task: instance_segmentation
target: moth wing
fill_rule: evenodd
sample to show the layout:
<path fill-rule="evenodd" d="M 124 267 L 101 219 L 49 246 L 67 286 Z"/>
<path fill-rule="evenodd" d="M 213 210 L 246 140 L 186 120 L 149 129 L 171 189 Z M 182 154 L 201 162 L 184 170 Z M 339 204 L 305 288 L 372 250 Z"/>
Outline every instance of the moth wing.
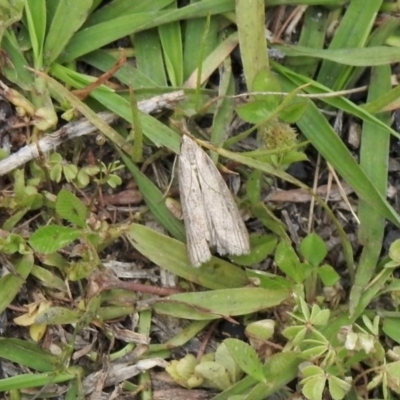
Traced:
<path fill-rule="evenodd" d="M 198 178 L 199 173 L 196 161 L 196 155 L 199 151 L 203 151 L 189 138 L 184 136 L 182 142 L 179 163 L 178 175 L 179 179 L 180 195 L 185 226 L 186 234 L 188 255 L 192 265 L 197 268 L 202 264 L 210 260 L 211 256 L 209 245 L 211 239 L 207 215 L 203 201 L 203 196 Z"/>
<path fill-rule="evenodd" d="M 214 163 L 202 149 L 200 152 L 196 152 L 196 164 L 203 166 L 199 172 L 199 176 L 200 188 L 203 195 L 203 202 L 205 209 L 211 237 L 211 245 L 215 246 L 219 254 L 226 254 L 239 255 L 249 253 L 250 248 L 248 232 L 238 209 L 230 191 Z"/>

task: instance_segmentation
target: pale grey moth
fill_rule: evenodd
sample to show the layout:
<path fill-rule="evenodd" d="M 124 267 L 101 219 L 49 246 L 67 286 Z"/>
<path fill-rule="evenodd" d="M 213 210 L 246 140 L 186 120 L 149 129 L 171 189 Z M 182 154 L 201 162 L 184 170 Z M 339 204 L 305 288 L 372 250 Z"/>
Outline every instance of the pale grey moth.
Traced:
<path fill-rule="evenodd" d="M 179 161 L 179 180 L 180 196 L 186 233 L 188 255 L 192 265 L 198 267 L 211 259 L 210 247 L 215 247 L 216 251 L 221 255 L 229 254 L 234 255 L 241 255 L 249 252 L 250 248 L 248 232 L 233 198 L 226 184 L 215 165 L 206 153 L 189 136 L 183 135 Z"/>

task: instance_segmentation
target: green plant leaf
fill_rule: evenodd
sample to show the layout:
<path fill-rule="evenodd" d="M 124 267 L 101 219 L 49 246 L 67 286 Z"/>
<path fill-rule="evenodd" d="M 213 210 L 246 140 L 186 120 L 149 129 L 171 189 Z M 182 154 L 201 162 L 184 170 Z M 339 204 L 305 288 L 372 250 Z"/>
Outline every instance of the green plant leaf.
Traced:
<path fill-rule="evenodd" d="M 263 368 L 255 349 L 248 344 L 240 340 L 236 339 L 226 339 L 224 342 L 232 356 L 240 367 L 244 372 L 258 381 L 266 383 L 266 379 L 263 373 Z"/>
<path fill-rule="evenodd" d="M 383 46 L 356 48 L 324 49 L 314 49 L 297 46 L 274 46 L 275 48 L 280 49 L 284 52 L 286 56 L 293 57 L 299 57 L 310 56 L 317 58 L 333 61 L 340 64 L 354 66 L 367 67 L 391 64 L 400 61 L 400 56 L 395 47 Z"/>
<path fill-rule="evenodd" d="M 322 282 L 325 286 L 333 286 L 340 280 L 340 276 L 332 266 L 325 264 L 327 265 L 323 265 L 318 268 L 318 274 Z"/>
<path fill-rule="evenodd" d="M 319 265 L 323 261 L 327 254 L 327 247 L 324 241 L 315 233 L 311 233 L 302 240 L 300 244 L 300 253 L 309 263 L 315 267 Z"/>
<path fill-rule="evenodd" d="M 310 321 L 313 325 L 320 326 L 325 326 L 329 321 L 330 314 L 330 310 L 328 309 L 321 310 L 321 308 L 316 304 L 314 304 L 311 311 Z"/>
<path fill-rule="evenodd" d="M 177 219 L 166 206 L 164 196 L 154 183 L 140 171 L 140 169 L 125 155 L 121 153 L 122 159 L 133 176 L 144 199 L 147 205 L 154 216 L 167 231 L 177 239 L 181 240 L 185 240 L 185 231 L 182 222 Z"/>
<path fill-rule="evenodd" d="M 27 0 L 25 4 L 25 11 L 30 39 L 34 56 L 34 66 L 38 69 L 42 67 L 43 57 L 43 45 L 45 36 L 46 26 L 46 4 L 45 0 Z"/>
<path fill-rule="evenodd" d="M 277 244 L 277 239 L 275 235 L 271 235 L 251 234 L 250 237 L 250 246 L 251 250 L 249 254 L 244 255 L 240 256 L 230 256 L 231 259 L 237 264 L 244 266 L 251 266 L 259 263 L 266 259 L 268 255 L 272 254 Z"/>
<path fill-rule="evenodd" d="M 25 58 L 23 53 L 19 46 L 18 40 L 13 30 L 7 30 L 5 34 L 1 43 L 2 49 L 7 55 L 10 62 L 5 64 L 2 68 L 2 73 L 12 82 L 16 84 L 20 87 L 25 90 L 29 90 L 32 86 L 34 81 L 33 74 L 26 68 L 29 64 Z"/>
<path fill-rule="evenodd" d="M 290 243 L 284 242 L 280 242 L 277 246 L 275 252 L 275 261 L 278 266 L 286 275 L 292 279 L 297 283 L 301 283 L 305 280 L 305 275 L 299 259 L 293 248 Z"/>
<path fill-rule="evenodd" d="M 396 239 L 390 246 L 389 251 L 389 257 L 394 261 L 400 263 L 400 239 Z"/>
<path fill-rule="evenodd" d="M 261 190 L 262 184 L 261 186 L 262 178 L 262 172 L 258 170 L 254 170 L 252 171 L 251 171 L 247 178 L 246 185 L 246 195 L 249 200 L 250 200 L 251 204 L 255 205 L 259 203 L 261 198 Z"/>
<path fill-rule="evenodd" d="M 282 92 L 282 87 L 280 82 L 276 74 L 270 70 L 264 69 L 258 71 L 255 77 L 251 86 L 251 90 L 254 92 Z M 268 96 L 262 95 L 254 95 L 255 99 L 263 103 L 265 108 L 273 112 L 276 107 L 280 104 L 282 100 L 282 96 L 272 95 Z"/>
<path fill-rule="evenodd" d="M 55 2 L 57 6 L 54 12 L 46 38 L 44 49 L 44 61 L 48 67 L 62 52 L 72 36 L 86 20 L 93 2 L 93 0 L 82 0 L 78 2 L 67 2 L 62 0 Z"/>
<path fill-rule="evenodd" d="M 382 329 L 385 334 L 393 340 L 400 344 L 400 320 L 397 318 L 385 318 L 383 322 Z"/>
<path fill-rule="evenodd" d="M 64 291 L 68 289 L 63 279 L 58 276 L 48 269 L 44 268 L 34 265 L 30 274 L 40 281 L 43 286 L 59 290 L 60 291 Z M 56 252 L 52 254 L 57 254 Z"/>
<path fill-rule="evenodd" d="M 246 271 L 247 275 L 252 281 L 256 283 L 258 287 L 272 289 L 293 289 L 294 284 L 286 278 L 270 273 L 262 271 L 255 270 L 251 270 L 247 269 Z"/>
<path fill-rule="evenodd" d="M 305 383 L 302 389 L 302 392 L 305 397 L 310 400 L 322 400 L 322 395 L 325 388 L 326 382 L 326 378 L 322 375 L 317 375 L 312 377 L 301 380 Z"/>
<path fill-rule="evenodd" d="M 263 367 L 264 375 L 268 382 L 267 386 L 263 383 L 258 383 L 255 379 L 250 376 L 247 376 L 231 387 L 223 392 L 215 396 L 212 400 L 229 400 L 234 395 L 246 394 L 246 399 L 257 400 L 262 400 L 275 393 L 281 388 L 297 377 L 298 373 L 298 368 L 301 361 L 297 353 L 291 352 L 282 352 L 272 355 L 268 359 Z"/>
<path fill-rule="evenodd" d="M 231 382 L 236 383 L 243 374 L 242 370 L 231 354 L 229 350 L 223 341 L 218 347 L 215 353 L 215 361 L 220 364 L 224 366 L 229 374 Z"/>
<path fill-rule="evenodd" d="M 287 123 L 292 124 L 296 122 L 301 118 L 305 111 L 308 103 L 305 99 L 296 99 L 291 103 L 284 107 L 278 114 L 279 118 L 283 121 Z"/>
<path fill-rule="evenodd" d="M 266 309 L 277 305 L 284 301 L 288 297 L 289 291 L 283 289 L 279 290 L 271 290 L 259 288 L 247 288 L 223 289 L 203 292 L 185 293 L 172 295 L 165 299 L 156 300 L 152 305 L 155 311 L 160 313 L 170 315 L 179 318 L 196 319 L 194 320 L 214 319 L 226 316 L 244 315 L 250 313 Z"/>
<path fill-rule="evenodd" d="M 54 371 L 47 372 L 38 374 L 27 374 L 19 375 L 4 379 L 0 380 L 0 392 L 35 387 L 45 386 L 49 384 L 54 384 L 69 381 L 73 379 L 78 375 L 84 373 L 81 367 L 72 366 L 63 372 L 55 374 Z"/>
<path fill-rule="evenodd" d="M 59 325 L 66 324 L 72 324 L 77 323 L 80 317 L 82 316 L 83 312 L 76 309 L 74 310 L 63 307 L 51 307 L 38 314 L 35 320 L 35 323 L 40 324 L 52 325 L 59 324 Z"/>
<path fill-rule="evenodd" d="M 216 389 L 220 390 L 224 390 L 230 387 L 233 384 L 230 380 L 229 374 L 225 367 L 221 365 L 214 361 L 206 361 L 198 364 L 195 368 L 196 374 L 200 375 L 207 380 L 210 386 Z"/>
<path fill-rule="evenodd" d="M 337 376 L 330 375 L 328 379 L 328 382 L 329 392 L 334 400 L 340 400 L 344 398 L 346 394 L 350 391 L 351 387 L 352 387 L 351 384 L 343 380 L 336 377 Z"/>
<path fill-rule="evenodd" d="M 163 24 L 158 27 L 159 35 L 163 50 L 164 60 L 165 65 L 168 75 L 169 80 L 174 87 L 180 87 L 183 83 L 183 59 L 182 46 L 181 25 L 178 21 L 167 24 Z M 173 11 L 177 9 L 176 0 L 164 9 Z"/>
<path fill-rule="evenodd" d="M 73 194 L 65 189 L 61 189 L 57 196 L 56 205 L 56 211 L 59 216 L 64 219 L 82 228 L 86 225 L 86 221 L 88 210 L 86 206 Z"/>
<path fill-rule="evenodd" d="M 18 259 L 14 261 L 10 261 L 14 267 L 16 275 L 10 274 L 3 276 L 0 280 L 0 312 L 2 312 L 6 309 L 25 283 L 26 278 L 28 277 L 32 269 L 34 260 L 32 255 L 33 254 L 29 253 Z"/>
<path fill-rule="evenodd" d="M 25 366 L 41 372 L 49 372 L 53 370 L 59 362 L 59 357 L 43 350 L 40 346 L 25 340 L 14 338 L 8 338 L 0 337 L 0 357 L 6 359 L 19 365 Z"/>
<path fill-rule="evenodd" d="M 204 0 L 194 4 L 180 8 L 174 12 L 170 10 L 152 11 L 124 14 L 112 19 L 108 21 L 102 21 L 79 31 L 72 37 L 65 50 L 59 60 L 59 62 L 63 63 L 71 61 L 78 57 L 98 49 L 103 46 L 116 40 L 144 29 L 159 26 L 162 24 L 175 21 L 188 17 L 196 18 L 228 11 L 234 9 L 234 2 L 231 0 L 224 0 L 216 2 L 213 0 Z"/>
<path fill-rule="evenodd" d="M 146 257 L 159 266 L 180 276 L 187 280 L 194 282 L 208 288 L 219 289 L 229 287 L 240 287 L 246 285 L 248 281 L 245 272 L 240 268 L 224 260 L 214 257 L 207 263 L 198 268 L 192 267 L 188 258 L 186 247 L 183 243 L 139 224 L 132 224 L 129 233 L 128 238 L 135 248 Z"/>
<path fill-rule="evenodd" d="M 248 103 L 238 106 L 236 110 L 241 119 L 249 123 L 258 124 L 266 120 L 269 115 L 271 115 L 274 110 L 268 109 L 263 100 L 255 100 Z"/>
<path fill-rule="evenodd" d="M 81 231 L 73 228 L 56 225 L 48 225 L 50 226 L 41 227 L 30 236 L 29 242 L 33 249 L 38 252 L 45 254 L 49 254 L 57 251 L 71 243 L 82 235 Z"/>

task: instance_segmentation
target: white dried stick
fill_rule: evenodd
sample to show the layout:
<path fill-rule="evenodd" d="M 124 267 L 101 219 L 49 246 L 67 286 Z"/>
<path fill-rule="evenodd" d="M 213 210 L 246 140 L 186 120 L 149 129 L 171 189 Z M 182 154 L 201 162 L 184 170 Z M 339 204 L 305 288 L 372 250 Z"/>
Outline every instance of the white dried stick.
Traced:
<path fill-rule="evenodd" d="M 57 148 L 62 143 L 74 138 L 96 132 L 97 128 L 92 125 L 87 119 L 82 119 L 78 121 L 69 123 L 58 130 L 41 138 L 38 142 L 27 145 L 8 157 L 0 161 L 0 176 L 4 175 L 32 160 L 39 157 L 39 152 L 46 153 Z M 172 103 L 182 100 L 185 95 L 182 90 L 173 92 L 153 97 L 153 98 L 139 102 L 138 105 L 139 110 L 148 114 L 160 111 L 166 108 L 170 108 Z M 107 112 L 101 112 L 97 115 L 108 124 L 115 122 L 119 117 L 113 113 Z"/>

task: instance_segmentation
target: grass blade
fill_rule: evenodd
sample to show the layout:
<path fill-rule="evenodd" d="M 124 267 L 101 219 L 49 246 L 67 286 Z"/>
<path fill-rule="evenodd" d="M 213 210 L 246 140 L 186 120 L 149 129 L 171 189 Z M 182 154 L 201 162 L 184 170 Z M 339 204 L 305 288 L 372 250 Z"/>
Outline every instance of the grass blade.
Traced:
<path fill-rule="evenodd" d="M 314 49 L 321 49 L 324 45 L 329 13 L 328 10 L 318 7 L 308 7 L 306 11 L 298 45 Z M 319 65 L 319 61 L 314 58 L 308 58 L 306 63 L 303 65 L 296 65 L 296 59 L 291 60 L 289 57 L 285 63 L 286 67 L 290 67 L 299 74 L 311 77 L 314 75 Z"/>
<path fill-rule="evenodd" d="M 359 204 L 359 209 L 358 214 L 360 221 L 360 225 L 358 235 L 360 244 L 364 246 L 360 258 L 355 277 L 355 281 L 350 294 L 350 301 L 349 306 L 351 315 L 358 305 L 361 296 L 364 289 L 372 278 L 381 253 L 383 237 L 384 237 L 385 221 L 377 211 L 362 199 Z M 388 135 L 379 135 L 376 127 L 368 123 L 364 123 L 362 135 L 362 145 L 360 151 L 360 165 L 366 175 L 371 181 L 382 196 L 386 197 L 388 169 L 388 161 L 390 138 Z M 376 68 L 372 70 L 369 94 L 370 101 L 391 89 L 390 74 L 390 65 L 382 67 Z M 390 124 L 390 116 L 387 112 L 380 117 L 384 123 Z"/>
<path fill-rule="evenodd" d="M 303 116 L 298 122 L 298 126 L 303 133 L 320 153 L 339 173 L 356 192 L 360 198 L 367 202 L 370 206 L 374 207 L 378 213 L 393 222 L 396 226 L 400 226 L 400 218 L 398 214 L 377 189 L 361 169 L 349 151 L 314 104 L 310 102 L 308 108 Z"/>
<path fill-rule="evenodd" d="M 68 381 L 74 379 L 76 375 L 83 372 L 81 367 L 70 367 L 64 372 L 57 373 L 53 372 L 44 373 L 40 374 L 26 374 L 0 380 L 0 392 L 2 392 L 17 389 L 21 389 L 33 387 L 44 386 L 51 383 L 59 383 Z"/>
<path fill-rule="evenodd" d="M 35 370 L 42 372 L 52 372 L 59 362 L 59 358 L 56 356 L 44 350 L 38 345 L 29 342 L 24 340 L 13 338 L 6 338 L 0 337 L 0 357 Z"/>
<path fill-rule="evenodd" d="M 180 22 L 172 22 L 170 23 L 159 26 L 158 29 L 163 51 L 165 65 L 169 80 L 174 87 L 180 87 L 183 83 L 183 61 L 182 40 Z M 172 10 L 176 10 L 177 8 L 176 0 L 171 4 L 169 5 L 167 9 Z"/>
<path fill-rule="evenodd" d="M 143 73 L 133 66 L 127 63 L 116 72 L 114 76 L 122 83 L 133 88 L 134 90 L 143 88 L 144 87 L 157 87 L 156 81 L 152 80 L 149 75 Z M 101 49 L 90 53 L 82 57 L 82 60 L 92 66 L 104 72 L 110 69 L 116 62 L 118 58 L 113 56 L 106 51 Z"/>
<path fill-rule="evenodd" d="M 263 0 L 252 0 L 250 7 L 248 0 L 236 0 L 236 16 L 237 22 L 239 43 L 240 47 L 244 73 L 248 89 L 252 88 L 254 79 L 258 72 L 262 70 L 269 70 L 267 47 L 265 35 L 265 6 Z"/>
<path fill-rule="evenodd" d="M 14 266 L 16 275 L 10 274 L 3 276 L 0 280 L 0 292 L 2 295 L 0 298 L 0 312 L 3 312 L 6 308 L 12 301 L 19 292 L 26 279 L 29 275 L 31 271 L 34 262 L 32 254 L 26 254 L 15 262 Z"/>
<path fill-rule="evenodd" d="M 25 6 L 25 12 L 27 21 L 27 25 L 28 29 L 34 57 L 34 67 L 37 69 L 41 69 L 43 64 L 43 47 L 45 38 L 46 24 L 46 4 L 45 0 L 27 0 Z"/>
<path fill-rule="evenodd" d="M 371 47 L 354 49 L 350 48 L 338 49 L 315 49 L 295 45 L 297 46 L 274 46 L 274 48 L 280 49 L 288 57 L 306 57 L 318 58 L 331 61 L 338 64 L 349 66 L 357 66 L 361 67 L 376 66 L 398 63 L 400 60 L 400 55 L 398 49 L 385 46 L 375 46 Z"/>
<path fill-rule="evenodd" d="M 48 67 L 61 54 L 70 39 L 86 20 L 92 6 L 93 0 L 84 0 L 77 2 L 68 2 L 61 0 L 57 1 L 53 0 L 57 5 L 56 9 L 47 34 L 44 49 L 44 62 Z"/>
<path fill-rule="evenodd" d="M 166 206 L 164 196 L 151 180 L 141 173 L 134 163 L 132 163 L 128 157 L 121 153 L 121 156 L 127 167 L 133 176 L 136 183 L 146 203 L 153 215 L 162 226 L 173 236 L 177 239 L 183 241 L 185 240 L 185 231 L 182 222 L 176 219 Z"/>
<path fill-rule="evenodd" d="M 76 33 L 72 38 L 65 51 L 57 61 L 63 63 L 73 60 L 83 55 L 100 48 L 114 41 L 131 34 L 167 23 L 189 18 L 196 18 L 220 13 L 230 11 L 234 8 L 234 0 L 203 0 L 203 1 L 172 11 L 165 10 L 152 12 L 145 12 L 136 14 L 124 15 L 117 18 L 88 27 Z"/>
<path fill-rule="evenodd" d="M 167 87 L 167 78 L 165 70 L 159 35 L 156 29 L 149 29 L 142 32 L 137 33 L 134 38 L 134 43 L 136 51 L 136 63 L 138 71 L 150 80 L 160 87 Z"/>
<path fill-rule="evenodd" d="M 289 295 L 289 290 L 272 290 L 260 288 L 231 288 L 211 291 L 187 293 L 172 295 L 165 299 L 161 299 L 153 303 L 152 306 L 156 312 L 180 318 L 199 320 L 207 320 L 219 318 L 223 316 L 236 316 L 243 315 L 263 310 L 281 304 Z"/>
<path fill-rule="evenodd" d="M 350 2 L 345 14 L 330 44 L 329 49 L 357 48 L 364 47 L 373 25 L 376 15 L 383 1 L 379 0 L 372 2 L 366 2 L 363 0 L 354 0 Z M 339 90 L 344 87 L 351 72 L 352 68 L 344 65 L 340 65 L 331 61 L 324 61 L 321 66 L 318 76 L 318 81 L 334 90 Z"/>
<path fill-rule="evenodd" d="M 187 280 L 198 284 L 204 287 L 212 289 L 217 289 L 233 287 L 241 287 L 247 284 L 247 280 L 246 273 L 240 268 L 224 260 L 214 257 L 206 264 L 199 268 L 192 268 L 187 255 L 186 246 L 181 242 L 161 234 L 144 226 L 137 224 L 132 224 L 128 236 L 133 246 L 142 254 L 156 264 L 165 269 Z"/>

